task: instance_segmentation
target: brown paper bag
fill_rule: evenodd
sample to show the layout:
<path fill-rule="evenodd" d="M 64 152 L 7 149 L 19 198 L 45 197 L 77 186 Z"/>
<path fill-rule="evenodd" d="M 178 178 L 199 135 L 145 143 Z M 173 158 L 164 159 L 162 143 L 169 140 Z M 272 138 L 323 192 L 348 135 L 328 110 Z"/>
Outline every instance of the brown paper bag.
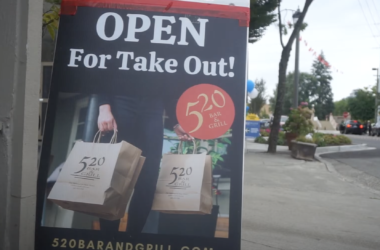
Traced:
<path fill-rule="evenodd" d="M 124 141 L 120 143 L 113 143 L 116 139 L 116 132 L 111 143 L 93 143 L 77 142 L 74 146 L 70 154 L 63 167 L 61 172 L 48 197 L 52 201 L 63 208 L 89 214 L 110 220 L 115 220 L 123 217 L 128 202 L 130 197 L 127 197 L 128 189 L 133 189 L 135 185 L 132 185 L 136 169 L 140 165 L 144 162 L 140 160 L 141 150 L 130 144 Z"/>
<path fill-rule="evenodd" d="M 121 218 L 124 217 L 125 214 L 127 209 L 127 205 L 128 205 L 131 199 L 132 194 L 137 181 L 144 163 L 146 158 L 141 156 L 131 181 L 130 184 L 129 188 L 127 189 L 126 190 L 125 195 L 124 193 L 125 199 L 120 199 L 120 204 L 121 205 L 115 206 L 119 208 L 117 212 L 118 216 L 116 216 Z M 86 212 L 86 214 L 92 215 L 97 217 L 104 218 L 98 215 L 100 214 L 93 214 L 89 212 Z M 82 211 L 78 211 L 76 212 L 80 212 Z"/>
<path fill-rule="evenodd" d="M 156 189 L 152 210 L 168 213 L 193 214 L 211 214 L 212 206 L 212 167 L 211 156 L 203 154 L 192 154 L 182 155 L 168 154 L 163 156 L 161 167 Z M 194 153 L 196 151 L 194 142 Z"/>
<path fill-rule="evenodd" d="M 127 189 L 126 190 L 125 196 L 126 198 L 121 205 L 118 207 L 120 208 L 119 212 L 119 216 L 123 217 L 126 211 L 127 206 L 130 201 L 133 191 L 139 176 L 146 158 L 141 156 L 137 166 L 131 181 L 129 188 Z M 126 201 L 125 203 L 124 201 Z"/>

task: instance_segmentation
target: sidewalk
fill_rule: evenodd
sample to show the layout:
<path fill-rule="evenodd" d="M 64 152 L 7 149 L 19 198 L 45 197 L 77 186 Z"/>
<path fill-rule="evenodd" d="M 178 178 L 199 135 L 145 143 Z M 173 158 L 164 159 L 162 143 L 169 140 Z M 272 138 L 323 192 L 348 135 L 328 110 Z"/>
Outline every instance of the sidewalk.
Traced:
<path fill-rule="evenodd" d="M 314 131 L 318 133 L 329 134 L 333 134 L 337 135 L 340 134 L 340 131 L 334 130 L 316 130 Z"/>
<path fill-rule="evenodd" d="M 254 143 L 253 140 L 249 139 L 245 141 L 245 145 L 246 153 L 249 152 L 253 151 L 254 152 L 267 152 L 268 146 L 269 145 L 265 144 Z M 288 146 L 277 146 L 277 152 L 291 152 L 288 150 Z"/>
<path fill-rule="evenodd" d="M 264 153 L 258 146 L 247 143 L 247 151 L 245 161 L 245 174 L 243 214 L 242 245 L 242 250 L 271 250 L 275 249 L 288 250 L 349 250 L 380 249 L 380 195 L 347 182 L 339 174 L 328 172 L 324 164 L 317 162 L 308 162 L 292 159 L 289 151 L 280 149 L 276 155 Z"/>

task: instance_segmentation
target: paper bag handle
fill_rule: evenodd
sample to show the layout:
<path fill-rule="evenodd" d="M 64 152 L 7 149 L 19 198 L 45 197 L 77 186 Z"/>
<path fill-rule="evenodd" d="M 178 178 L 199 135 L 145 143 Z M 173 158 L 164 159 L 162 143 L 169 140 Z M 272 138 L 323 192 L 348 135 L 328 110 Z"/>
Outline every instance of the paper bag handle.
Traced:
<path fill-rule="evenodd" d="M 100 130 L 95 134 L 94 138 L 93 143 L 100 143 L 101 135 L 102 137 L 102 132 Z M 114 133 L 111 139 L 110 144 L 114 144 L 117 143 L 117 132 L 118 131 L 114 130 Z"/>
<path fill-rule="evenodd" d="M 114 133 L 111 139 L 110 143 L 113 144 L 117 143 L 117 130 L 114 130 Z"/>
<path fill-rule="evenodd" d="M 196 143 L 194 139 L 192 140 L 193 144 L 193 147 L 194 145 L 193 149 L 193 153 L 194 155 L 197 149 Z M 177 149 L 178 153 L 179 155 L 181 151 L 182 153 L 182 141 L 180 141 L 178 147 L 178 151 Z"/>

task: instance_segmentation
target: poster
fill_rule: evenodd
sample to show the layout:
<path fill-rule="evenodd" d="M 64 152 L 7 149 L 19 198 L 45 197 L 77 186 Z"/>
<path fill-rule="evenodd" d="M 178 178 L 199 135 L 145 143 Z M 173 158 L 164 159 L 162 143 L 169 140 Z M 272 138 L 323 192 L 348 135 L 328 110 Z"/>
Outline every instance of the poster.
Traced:
<path fill-rule="evenodd" d="M 259 137 L 260 135 L 260 121 L 256 121 L 248 120 L 246 122 L 246 137 L 249 138 L 253 139 Z"/>
<path fill-rule="evenodd" d="M 249 1 L 203 0 L 190 1 L 80 0 L 63 0 L 54 63 L 38 180 L 38 190 L 35 250 L 60 249 L 167 250 L 240 249 L 242 200 L 243 150 L 245 134 L 246 63 L 249 15 Z"/>

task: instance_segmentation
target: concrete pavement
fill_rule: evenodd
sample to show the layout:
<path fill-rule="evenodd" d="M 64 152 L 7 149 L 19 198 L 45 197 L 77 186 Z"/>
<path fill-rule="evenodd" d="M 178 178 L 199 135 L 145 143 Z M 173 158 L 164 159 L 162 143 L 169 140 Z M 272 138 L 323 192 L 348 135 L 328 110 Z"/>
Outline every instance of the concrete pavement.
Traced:
<path fill-rule="evenodd" d="M 335 170 L 345 177 L 353 181 L 365 186 L 378 190 L 380 190 L 380 137 L 371 137 L 364 135 L 360 136 L 354 135 L 348 135 L 354 143 L 365 143 L 370 147 L 375 149 L 373 150 L 365 151 L 361 151 L 345 153 L 344 152 L 324 155 L 322 155 L 322 158 L 332 164 Z"/>
<path fill-rule="evenodd" d="M 292 159 L 289 152 L 285 150 L 280 151 L 275 155 L 260 152 L 252 148 L 246 152 L 243 216 L 242 245 L 242 250 L 271 250 L 275 249 L 288 250 L 349 250 L 380 249 L 380 193 L 363 188 L 349 182 L 338 173 L 327 171 L 325 165 L 319 162 L 308 162 Z"/>

